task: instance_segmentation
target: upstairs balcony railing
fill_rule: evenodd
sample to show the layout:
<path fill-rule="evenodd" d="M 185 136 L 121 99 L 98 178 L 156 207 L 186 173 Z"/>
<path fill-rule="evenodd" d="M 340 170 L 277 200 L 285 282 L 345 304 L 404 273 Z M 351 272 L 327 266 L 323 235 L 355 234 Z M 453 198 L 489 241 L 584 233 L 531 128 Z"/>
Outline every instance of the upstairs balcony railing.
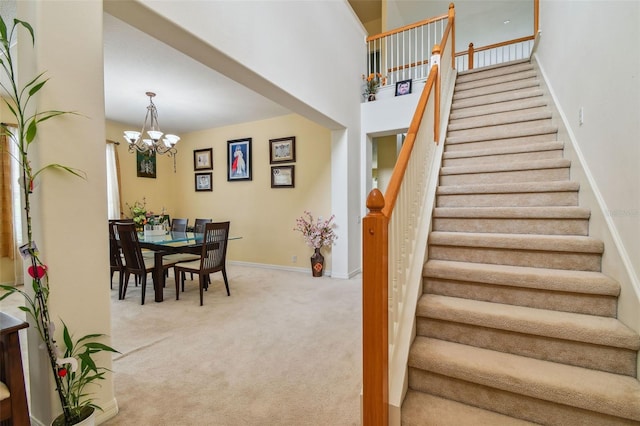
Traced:
<path fill-rule="evenodd" d="M 441 40 L 447 24 L 448 15 L 446 14 L 372 36 L 367 38 L 367 75 L 379 73 L 386 78 L 386 85 L 393 85 L 397 82 L 410 79 L 414 80 L 426 79 L 430 70 L 429 60 L 431 55 L 433 46 Z"/>

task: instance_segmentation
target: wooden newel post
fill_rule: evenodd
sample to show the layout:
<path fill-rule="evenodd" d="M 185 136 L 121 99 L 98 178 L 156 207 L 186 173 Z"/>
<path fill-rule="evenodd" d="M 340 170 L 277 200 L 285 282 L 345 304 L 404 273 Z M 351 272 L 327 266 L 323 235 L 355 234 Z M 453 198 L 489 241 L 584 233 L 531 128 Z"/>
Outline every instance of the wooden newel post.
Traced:
<path fill-rule="evenodd" d="M 474 65 L 474 47 L 473 43 L 470 43 L 469 45 L 468 56 L 468 69 L 473 69 Z"/>
<path fill-rule="evenodd" d="M 388 425 L 388 282 L 388 227 L 389 219 L 382 213 L 385 203 L 384 197 L 378 189 L 373 189 L 367 199 L 367 206 L 369 213 L 363 220 L 363 338 L 363 426 Z"/>

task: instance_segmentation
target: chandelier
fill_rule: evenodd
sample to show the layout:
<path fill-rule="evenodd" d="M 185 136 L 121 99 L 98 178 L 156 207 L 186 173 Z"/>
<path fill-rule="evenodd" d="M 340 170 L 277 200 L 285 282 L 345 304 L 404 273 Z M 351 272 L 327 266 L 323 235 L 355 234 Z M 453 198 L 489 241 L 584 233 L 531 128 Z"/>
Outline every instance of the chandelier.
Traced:
<path fill-rule="evenodd" d="M 166 154 L 173 157 L 177 152 L 175 146 L 180 139 L 177 135 L 169 134 L 163 135 L 159 128 L 156 105 L 152 102 L 156 94 L 152 92 L 146 92 L 150 102 L 147 111 L 141 132 L 135 131 L 124 131 L 124 137 L 128 143 L 129 152 L 156 153 L 161 155 Z M 148 137 L 145 139 L 145 130 Z"/>

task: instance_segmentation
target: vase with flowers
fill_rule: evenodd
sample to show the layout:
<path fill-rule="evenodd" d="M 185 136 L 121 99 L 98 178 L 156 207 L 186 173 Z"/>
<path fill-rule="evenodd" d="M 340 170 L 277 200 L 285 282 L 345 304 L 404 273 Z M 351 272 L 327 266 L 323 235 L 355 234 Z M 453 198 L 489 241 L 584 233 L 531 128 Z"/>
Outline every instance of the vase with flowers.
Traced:
<path fill-rule="evenodd" d="M 321 216 L 314 220 L 310 212 L 304 210 L 304 214 L 296 220 L 295 231 L 299 231 L 302 235 L 307 245 L 314 249 L 314 253 L 311 258 L 311 263 L 312 275 L 315 277 L 321 277 L 324 270 L 324 258 L 320 251 L 323 246 L 330 246 L 336 241 L 337 237 L 333 228 L 334 224 L 332 222 L 335 217 L 333 214 L 328 220 L 322 220 Z"/>
<path fill-rule="evenodd" d="M 376 100 L 376 95 L 378 91 L 380 86 L 386 84 L 386 77 L 382 77 L 381 73 L 372 73 L 367 76 L 362 75 L 362 79 L 365 81 L 363 95 L 365 100 L 370 101 Z"/>
<path fill-rule="evenodd" d="M 143 196 L 142 202 L 136 201 L 131 205 L 127 204 L 130 214 L 130 216 L 134 223 L 135 227 L 138 232 L 142 232 L 147 220 L 146 200 Z"/>
<path fill-rule="evenodd" d="M 48 268 L 33 238 L 31 199 L 35 181 L 45 170 L 61 170 L 82 178 L 86 177 L 83 171 L 58 164 L 49 164 L 37 170 L 33 170 L 28 148 L 35 142 L 40 123 L 58 116 L 75 113 L 53 110 L 28 113 L 28 105 L 48 81 L 41 73 L 21 87 L 18 86 L 11 47 L 20 27 L 28 32 L 35 45 L 34 29 L 27 22 L 15 19 L 9 29 L 0 15 L 0 65 L 5 75 L 0 80 L 0 85 L 6 94 L 4 100 L 17 122 L 17 130 L 5 124 L 1 125 L 0 129 L 17 147 L 16 163 L 20 166 L 24 206 L 26 222 L 27 243 L 21 249 L 24 258 L 30 265 L 27 270 L 32 282 L 30 293 L 13 286 L 0 285 L 0 300 L 18 292 L 25 298 L 25 306 L 20 307 L 37 331 L 47 354 L 57 393 L 63 413 L 54 420 L 53 425 L 75 425 L 93 416 L 94 409 L 100 409 L 91 399 L 91 385 L 97 385 L 109 370 L 96 364 L 94 356 L 102 352 L 118 352 L 111 347 L 99 342 L 104 334 L 90 334 L 76 338 L 63 321 L 62 335 L 63 349 L 59 346 L 55 336 L 55 324 L 50 317 L 48 301 L 50 294 L 54 289 L 50 284 Z"/>

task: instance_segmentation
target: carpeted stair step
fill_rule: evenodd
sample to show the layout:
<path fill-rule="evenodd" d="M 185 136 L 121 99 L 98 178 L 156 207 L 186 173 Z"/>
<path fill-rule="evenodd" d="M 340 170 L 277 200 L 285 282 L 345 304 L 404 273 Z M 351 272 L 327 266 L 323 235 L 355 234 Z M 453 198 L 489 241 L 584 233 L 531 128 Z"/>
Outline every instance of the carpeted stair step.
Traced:
<path fill-rule="evenodd" d="M 614 318 L 564 312 L 430 294 L 424 294 L 419 301 L 417 309 L 417 335 L 424 336 L 519 355 L 635 377 L 637 352 L 640 347 L 640 336 Z"/>
<path fill-rule="evenodd" d="M 600 271 L 601 263 L 601 258 L 604 248 L 603 242 L 590 237 L 578 236 L 553 236 L 518 234 L 466 233 L 460 232 L 431 232 L 428 241 L 429 259 L 447 260 L 465 262 L 484 263 L 557 269 L 595 271 Z"/>
<path fill-rule="evenodd" d="M 430 259 L 425 264 L 423 271 L 423 289 L 425 293 L 462 298 L 488 301 L 498 303 L 610 317 L 617 317 L 617 298 L 620 293 L 620 286 L 618 282 L 599 272 L 565 270 L 441 260 Z"/>
<path fill-rule="evenodd" d="M 409 388 L 533 422 L 551 425 L 588 424 L 592 425 L 635 424 L 640 421 L 640 383 L 632 377 L 551 362 L 435 339 L 417 336 L 409 355 Z"/>
<path fill-rule="evenodd" d="M 539 88 L 533 87 L 524 89 L 481 96 L 465 99 L 458 100 L 452 103 L 450 119 L 454 119 L 459 118 L 458 115 L 484 115 L 483 109 L 486 108 L 488 113 L 493 109 L 499 109 L 503 108 L 505 104 L 520 105 L 531 100 L 535 100 L 539 103 L 542 99 L 545 104 L 549 104 L 544 97 L 544 92 Z M 522 109 L 519 106 L 514 109 Z"/>
<path fill-rule="evenodd" d="M 540 86 L 540 81 L 534 77 L 510 82 L 493 84 L 488 86 L 484 86 L 472 89 L 460 91 L 455 91 L 453 95 L 453 102 L 464 99 L 474 98 L 480 96 L 517 90 L 536 88 Z"/>
<path fill-rule="evenodd" d="M 457 82 L 465 82 L 509 74 L 515 72 L 528 71 L 533 69 L 533 66 L 527 58 L 523 60 L 520 60 L 497 64 L 485 67 L 462 71 L 457 76 Z"/>
<path fill-rule="evenodd" d="M 442 207 L 434 208 L 432 227 L 434 231 L 528 234 L 561 235 L 588 235 L 590 210 L 585 208 L 560 206 L 562 207 Z"/>
<path fill-rule="evenodd" d="M 485 128 L 490 126 L 494 126 L 518 123 L 522 123 L 532 121 L 551 120 L 553 114 L 545 106 L 522 111 L 511 111 L 485 115 L 478 117 L 473 117 L 451 120 L 448 126 L 448 131 L 451 132 L 462 130 Z"/>
<path fill-rule="evenodd" d="M 496 140 L 505 140 L 509 141 L 509 145 L 520 142 L 521 144 L 523 138 L 530 138 L 542 135 L 547 135 L 543 142 L 555 140 L 557 136 L 557 126 L 552 125 L 550 119 L 544 119 L 525 122 L 462 130 L 450 131 L 447 133 L 446 142 L 449 146 L 449 151 L 456 148 L 452 145 L 467 144 L 474 142 L 492 142 Z M 488 144 L 487 148 L 496 145 Z M 519 139 L 514 142 L 513 139 Z M 504 146 L 503 142 L 500 146 Z"/>
<path fill-rule="evenodd" d="M 537 182 L 560 181 L 569 179 L 570 161 L 562 158 L 531 161 L 490 164 L 475 164 L 467 166 L 452 166 L 442 167 L 440 173 L 440 185 L 444 186 L 449 185 L 488 184 L 511 182 Z"/>
<path fill-rule="evenodd" d="M 453 166 L 459 166 L 475 164 L 481 164 L 512 161 L 517 162 L 556 158 L 563 158 L 563 151 L 564 143 L 555 141 L 553 142 L 547 142 L 486 149 L 444 152 L 442 166 L 446 167 Z"/>
<path fill-rule="evenodd" d="M 423 426 L 429 424 L 441 426 L 519 426 L 536 425 L 529 422 L 454 401 L 419 392 L 408 390 L 402 406 L 402 416 L 401 425 L 406 426 Z"/>
<path fill-rule="evenodd" d="M 510 111 L 519 111 L 528 110 L 541 107 L 546 107 L 548 104 L 544 97 L 542 91 L 538 90 L 533 90 L 528 94 L 525 92 L 517 92 L 522 95 L 514 100 L 512 96 L 502 100 L 498 99 L 492 102 L 483 103 L 479 105 L 472 106 L 452 107 L 450 117 L 451 122 L 465 118 L 476 117 Z"/>
<path fill-rule="evenodd" d="M 439 186 L 436 191 L 436 203 L 437 207 L 506 206 L 577 206 L 579 186 L 578 182 L 564 181 L 551 181 L 553 182 L 480 184 Z"/>
<path fill-rule="evenodd" d="M 538 76 L 532 66 L 531 69 L 520 71 L 512 69 L 512 72 L 496 76 L 487 76 L 484 78 L 478 78 L 466 81 L 456 80 L 455 91 L 458 93 L 468 90 L 509 82 L 514 82 L 527 79 L 534 79 Z"/>

